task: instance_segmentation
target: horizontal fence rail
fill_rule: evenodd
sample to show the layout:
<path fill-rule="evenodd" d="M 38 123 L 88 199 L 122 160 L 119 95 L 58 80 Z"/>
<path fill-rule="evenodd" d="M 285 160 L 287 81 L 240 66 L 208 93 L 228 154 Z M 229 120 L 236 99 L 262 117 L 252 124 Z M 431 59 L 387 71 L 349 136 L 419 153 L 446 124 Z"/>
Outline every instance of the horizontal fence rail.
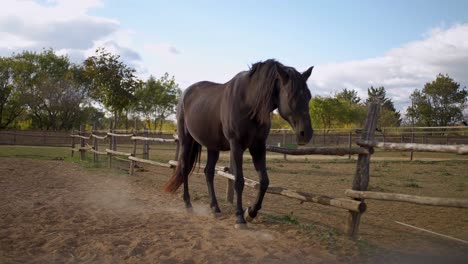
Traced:
<path fill-rule="evenodd" d="M 429 144 L 407 143 L 387 143 L 375 141 L 371 141 L 357 140 L 357 144 L 361 146 L 381 148 L 387 150 L 400 150 L 407 151 L 430 152 L 438 152 L 449 153 L 464 154 L 468 154 L 468 145 L 443 145 Z"/>
<path fill-rule="evenodd" d="M 325 147 L 311 148 L 291 149 L 268 145 L 266 147 L 267 151 L 285 154 L 292 155 L 337 155 L 341 156 L 351 154 L 351 155 L 362 154 L 369 154 L 368 150 L 364 148 L 327 148 Z"/>
<path fill-rule="evenodd" d="M 381 200 L 388 201 L 396 201 L 417 204 L 433 206 L 451 207 L 464 208 L 468 208 L 468 199 L 445 198 L 431 197 L 411 195 L 395 193 L 372 192 L 366 191 L 360 191 L 346 190 L 345 195 L 352 198 L 369 199 Z"/>

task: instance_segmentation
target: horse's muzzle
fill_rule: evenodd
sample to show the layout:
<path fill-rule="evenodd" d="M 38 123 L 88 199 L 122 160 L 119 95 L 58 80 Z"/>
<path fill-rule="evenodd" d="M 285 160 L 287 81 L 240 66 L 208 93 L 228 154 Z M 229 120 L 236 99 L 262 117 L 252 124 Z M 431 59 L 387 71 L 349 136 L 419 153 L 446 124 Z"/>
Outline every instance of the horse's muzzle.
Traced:
<path fill-rule="evenodd" d="M 296 135 L 297 137 L 297 141 L 298 145 L 302 146 L 305 145 L 310 142 L 311 139 L 313 135 L 313 130 L 311 129 L 306 129 L 308 130 L 303 130 L 299 131 Z"/>

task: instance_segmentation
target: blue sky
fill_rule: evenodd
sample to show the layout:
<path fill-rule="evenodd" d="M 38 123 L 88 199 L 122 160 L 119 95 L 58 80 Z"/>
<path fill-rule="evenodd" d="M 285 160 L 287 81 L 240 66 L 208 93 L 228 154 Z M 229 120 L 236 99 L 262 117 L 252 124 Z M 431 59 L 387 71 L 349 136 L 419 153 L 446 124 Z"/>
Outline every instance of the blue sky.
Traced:
<path fill-rule="evenodd" d="M 214 53 L 233 59 L 241 57 L 264 58 L 274 57 L 306 65 L 308 63 L 325 63 L 368 58 L 380 55 L 387 50 L 413 40 L 420 39 L 429 29 L 468 21 L 468 1 L 462 1 L 242 1 L 135 1 L 131 5 L 127 0 L 105 1 L 106 8 L 94 9 L 93 14 L 117 19 L 125 26 L 134 30 L 148 41 L 169 42 L 183 50 L 201 55 Z"/>
<path fill-rule="evenodd" d="M 144 79 L 151 74 L 159 76 L 167 72 L 174 75 L 182 88 L 200 80 L 227 81 L 238 72 L 247 69 L 249 65 L 260 60 L 274 58 L 301 71 L 315 64 L 309 85 L 313 95 L 332 95 L 344 88 L 357 90 L 359 95 L 365 99 L 368 86 L 385 86 L 389 96 L 403 113 L 409 103 L 409 96 L 414 89 L 421 89 L 425 83 L 433 80 L 438 73 L 447 73 L 463 86 L 468 85 L 468 1 L 261 1 L 182 1 L 70 0 L 6 0 L 0 12 L 0 55 L 4 56 L 24 49 L 39 50 L 45 47 L 51 47 L 77 61 L 91 55 L 96 48 L 103 46 L 121 55 L 123 60 L 137 69 L 140 76 Z"/>

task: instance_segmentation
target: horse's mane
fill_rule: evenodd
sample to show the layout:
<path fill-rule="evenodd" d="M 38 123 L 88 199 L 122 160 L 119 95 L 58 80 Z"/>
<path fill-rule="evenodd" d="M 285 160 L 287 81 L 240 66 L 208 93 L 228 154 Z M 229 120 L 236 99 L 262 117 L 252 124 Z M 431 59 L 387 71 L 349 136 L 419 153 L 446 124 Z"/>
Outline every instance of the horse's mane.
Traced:
<path fill-rule="evenodd" d="M 261 124 L 267 123 L 270 119 L 271 102 L 273 95 L 277 79 L 277 67 L 282 67 L 286 69 L 284 65 L 273 59 L 270 59 L 263 62 L 258 62 L 252 65 L 248 73 L 249 75 L 255 83 L 253 85 L 253 95 L 256 100 L 251 111 L 250 111 L 249 115 L 251 119 L 257 119 Z"/>

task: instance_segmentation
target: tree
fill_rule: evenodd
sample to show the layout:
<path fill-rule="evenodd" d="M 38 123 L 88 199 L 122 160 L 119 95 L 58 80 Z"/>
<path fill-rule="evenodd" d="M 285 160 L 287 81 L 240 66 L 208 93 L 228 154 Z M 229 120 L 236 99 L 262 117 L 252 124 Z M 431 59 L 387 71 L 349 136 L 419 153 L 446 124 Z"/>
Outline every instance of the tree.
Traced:
<path fill-rule="evenodd" d="M 159 124 L 160 131 L 162 129 L 163 123 L 169 116 L 175 113 L 175 108 L 179 97 L 181 93 L 181 90 L 175 81 L 174 77 L 169 78 L 168 72 L 166 73 L 159 79 L 155 79 L 152 75 L 135 93 L 135 109 L 144 115 L 149 128 L 151 118 L 154 119 L 155 127 Z"/>
<path fill-rule="evenodd" d="M 369 105 L 370 102 L 376 99 L 380 100 L 382 104 L 382 109 L 380 114 L 379 123 L 380 127 L 385 127 L 400 126 L 401 122 L 401 115 L 399 111 L 397 111 L 392 100 L 386 96 L 386 89 L 382 86 L 375 88 L 372 85 L 368 90 L 368 97 L 366 101 L 366 105 Z"/>
<path fill-rule="evenodd" d="M 463 111 L 466 107 L 468 92 L 465 87 L 460 89 L 460 83 L 457 83 L 447 75 L 439 74 L 434 81 L 425 84 L 424 88 L 421 90 L 416 90 L 411 94 L 412 106 L 407 108 L 407 116 L 414 121 L 416 125 L 429 126 L 445 126 L 454 124 L 463 121 Z"/>
<path fill-rule="evenodd" d="M 310 101 L 309 105 L 309 109 L 312 122 L 313 126 L 319 128 L 323 128 L 327 130 L 335 126 L 341 126 L 345 122 L 346 118 L 343 114 L 346 110 L 344 105 L 336 98 L 316 96 Z"/>
<path fill-rule="evenodd" d="M 86 93 L 86 88 L 80 77 L 82 69 L 69 61 L 68 57 L 56 55 L 52 49 L 38 53 L 25 51 L 12 57 L 14 63 L 13 72 L 13 84 L 19 93 L 24 103 L 27 107 L 27 113 L 32 120 L 32 126 L 42 129 L 71 129 L 76 122 L 80 117 L 80 105 L 83 101 Z"/>
<path fill-rule="evenodd" d="M 345 88 L 339 93 L 335 94 L 335 97 L 339 100 L 348 102 L 351 104 L 359 104 L 361 100 L 357 94 L 357 91 L 355 90 L 349 90 Z"/>
<path fill-rule="evenodd" d="M 6 58 L 0 57 L 0 129 L 6 128 L 22 114 L 24 110 L 24 105 L 21 99 L 20 94 L 17 88 L 14 84 L 14 75 L 13 60 L 10 58 Z"/>
<path fill-rule="evenodd" d="M 114 114 L 115 122 L 116 127 L 119 119 L 124 109 L 128 109 L 134 99 L 134 90 L 140 85 L 140 81 L 136 78 L 135 74 L 136 70 L 128 66 L 121 61 L 119 55 L 114 55 L 108 52 L 104 48 L 96 49 L 96 55 L 86 59 L 84 63 L 85 71 L 90 82 L 90 97 L 104 105 L 108 110 Z"/>
<path fill-rule="evenodd" d="M 340 101 L 343 106 L 342 110 L 343 110 L 341 119 L 343 123 L 340 127 L 347 127 L 345 126 L 354 127 L 361 127 L 365 119 L 366 111 L 365 107 L 361 103 L 360 105 L 361 99 L 357 94 L 357 90 L 353 90 L 343 89 L 339 94 L 335 94 L 335 98 Z"/>

